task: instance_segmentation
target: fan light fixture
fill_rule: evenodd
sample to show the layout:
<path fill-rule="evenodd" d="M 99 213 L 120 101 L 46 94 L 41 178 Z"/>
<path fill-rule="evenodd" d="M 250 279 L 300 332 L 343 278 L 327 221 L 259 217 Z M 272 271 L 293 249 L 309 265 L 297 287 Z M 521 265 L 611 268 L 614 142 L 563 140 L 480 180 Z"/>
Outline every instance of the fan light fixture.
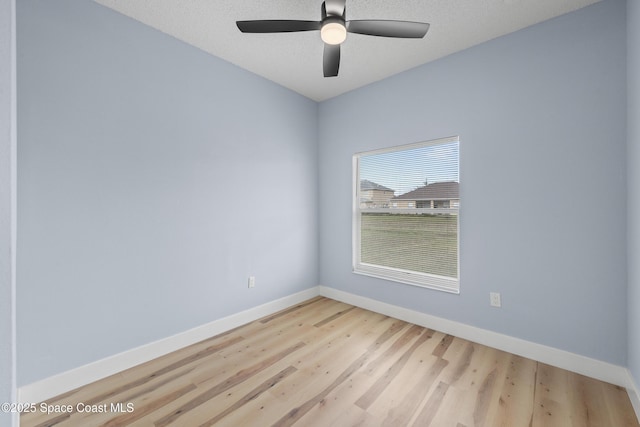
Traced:
<path fill-rule="evenodd" d="M 237 28 L 244 33 L 283 33 L 313 31 L 320 31 L 321 39 L 324 43 L 324 49 L 322 65 L 324 77 L 337 77 L 339 71 L 341 51 L 341 45 L 346 39 L 348 33 L 353 33 L 370 36 L 398 38 L 409 38 L 414 39 L 423 38 L 429 29 L 429 24 L 420 22 L 372 19 L 356 20 L 345 20 L 346 0 L 324 0 L 321 5 L 321 21 L 305 20 L 286 20 L 277 19 L 236 21 Z"/>
<path fill-rule="evenodd" d="M 346 28 L 341 20 L 327 19 L 323 25 L 320 32 L 321 38 L 324 43 L 331 45 L 338 45 L 344 42 L 346 38 L 347 34 Z"/>

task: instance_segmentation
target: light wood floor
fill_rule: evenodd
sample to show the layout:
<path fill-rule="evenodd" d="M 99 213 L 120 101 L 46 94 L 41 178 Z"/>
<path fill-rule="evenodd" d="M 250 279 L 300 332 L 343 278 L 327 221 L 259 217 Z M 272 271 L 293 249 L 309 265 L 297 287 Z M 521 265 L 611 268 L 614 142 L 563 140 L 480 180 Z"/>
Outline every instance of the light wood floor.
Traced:
<path fill-rule="evenodd" d="M 625 389 L 550 366 L 319 296 L 304 303 L 50 400 L 49 405 L 68 404 L 75 408 L 72 414 L 53 414 L 48 417 L 39 411 L 21 417 L 22 426 L 229 426 L 445 426 L 462 427 L 481 426 L 534 427 L 639 426 Z M 108 411 L 89 415 L 75 410 L 79 403 Z M 122 412 L 111 412 L 111 404 L 123 403 Z"/>

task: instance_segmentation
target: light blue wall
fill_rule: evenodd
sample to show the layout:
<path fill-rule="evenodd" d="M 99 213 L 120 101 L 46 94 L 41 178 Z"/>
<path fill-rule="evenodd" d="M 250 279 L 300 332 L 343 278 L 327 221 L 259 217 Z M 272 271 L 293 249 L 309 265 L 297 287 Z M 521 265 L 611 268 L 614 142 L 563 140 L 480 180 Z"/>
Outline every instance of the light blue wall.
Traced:
<path fill-rule="evenodd" d="M 318 284 L 317 209 L 317 104 L 303 97 L 87 0 L 25 0 L 18 3 L 18 321 L 18 384 L 23 385 L 311 287 Z M 256 288 L 247 289 L 247 276 L 256 275 Z"/>
<path fill-rule="evenodd" d="M 15 171 L 15 165 L 13 161 L 15 147 L 12 134 L 15 129 L 15 115 L 14 106 L 12 101 L 14 92 L 13 69 L 15 65 L 13 54 L 13 47 L 15 40 L 15 30 L 13 20 L 15 8 L 15 0 L 0 0 L 0 403 L 15 401 L 15 380 L 14 329 L 15 323 L 13 273 L 13 227 L 12 223 L 13 209 L 13 194 L 12 175 Z M 11 414 L 0 411 L 0 426 L 11 426 Z"/>
<path fill-rule="evenodd" d="M 628 305 L 628 364 L 635 381 L 636 385 L 640 385 L 640 0 L 628 0 L 627 7 L 627 45 L 628 57 L 627 68 L 628 89 L 627 93 L 628 99 L 628 195 L 628 280 L 629 284 Z"/>
<path fill-rule="evenodd" d="M 617 364 L 626 365 L 626 97 L 625 2 L 620 0 L 606 1 L 489 42 L 322 103 L 319 110 L 320 202 L 320 283 L 338 289 Z M 351 233 L 352 155 L 357 152 L 459 134 L 461 146 L 461 294 L 454 295 L 356 275 L 351 272 Z M 502 292 L 502 309 L 489 307 L 489 291 Z"/>

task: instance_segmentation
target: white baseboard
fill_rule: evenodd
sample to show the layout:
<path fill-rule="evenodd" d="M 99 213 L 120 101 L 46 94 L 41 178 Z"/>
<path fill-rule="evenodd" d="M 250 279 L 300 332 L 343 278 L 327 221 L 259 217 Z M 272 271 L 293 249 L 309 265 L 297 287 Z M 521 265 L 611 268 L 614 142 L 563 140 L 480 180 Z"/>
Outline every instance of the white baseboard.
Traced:
<path fill-rule="evenodd" d="M 600 380 L 631 389 L 633 385 L 630 380 L 627 368 L 540 344 L 535 343 L 473 326 L 419 312 L 324 286 L 319 286 L 320 295 L 412 323 L 508 352 Z"/>
<path fill-rule="evenodd" d="M 269 315 L 319 295 L 318 287 L 314 287 L 307 290 L 275 300 L 186 331 L 76 368 L 19 388 L 18 393 L 18 401 L 22 403 L 38 403 L 74 389 L 122 371 L 190 345 Z"/>
<path fill-rule="evenodd" d="M 629 381 L 628 379 L 630 385 L 626 389 L 635 412 L 637 418 L 640 420 L 640 395 L 639 390 L 631 372 L 627 370 Z"/>

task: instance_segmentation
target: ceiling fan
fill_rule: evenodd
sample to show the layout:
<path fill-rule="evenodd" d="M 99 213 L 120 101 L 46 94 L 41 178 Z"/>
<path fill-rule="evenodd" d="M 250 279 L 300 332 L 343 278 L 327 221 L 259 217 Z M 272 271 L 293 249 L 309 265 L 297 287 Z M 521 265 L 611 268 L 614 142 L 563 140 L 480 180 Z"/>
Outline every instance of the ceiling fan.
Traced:
<path fill-rule="evenodd" d="M 347 33 L 354 33 L 373 36 L 401 38 L 423 38 L 429 29 L 429 23 L 392 20 L 346 20 L 346 13 L 345 0 L 326 0 L 321 4 L 321 21 L 291 20 L 253 20 L 237 21 L 236 25 L 242 33 L 278 33 L 308 31 L 320 31 L 321 38 L 324 43 L 323 66 L 324 77 L 334 77 L 338 75 L 340 60 L 340 44 L 345 41 Z"/>

